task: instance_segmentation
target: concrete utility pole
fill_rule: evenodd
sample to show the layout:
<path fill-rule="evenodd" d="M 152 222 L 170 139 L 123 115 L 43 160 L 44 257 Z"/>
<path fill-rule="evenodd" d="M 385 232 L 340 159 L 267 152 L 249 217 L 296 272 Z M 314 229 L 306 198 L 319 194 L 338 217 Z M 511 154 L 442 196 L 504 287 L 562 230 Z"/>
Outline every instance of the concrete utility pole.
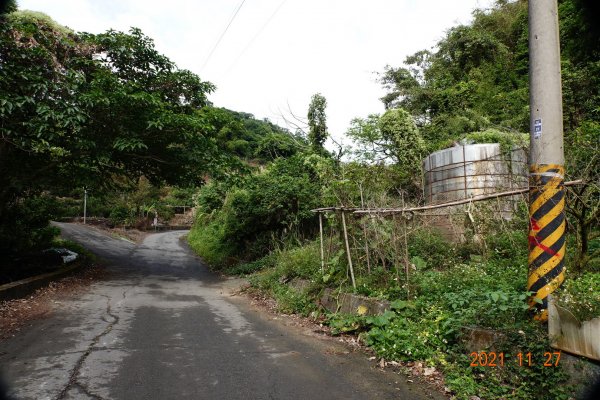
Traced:
<path fill-rule="evenodd" d="M 83 223 L 86 224 L 87 208 L 87 189 L 84 189 L 84 208 L 83 219 Z"/>
<path fill-rule="evenodd" d="M 528 261 L 529 267 L 528 290 L 533 293 L 529 303 L 539 311 L 535 318 L 543 321 L 547 320 L 548 295 L 558 288 L 564 280 L 565 232 L 565 220 L 564 203 L 565 199 L 564 178 L 563 122 L 557 0 L 529 0 L 529 61 L 530 97 L 530 183 L 529 202 L 530 206 L 529 255 Z"/>

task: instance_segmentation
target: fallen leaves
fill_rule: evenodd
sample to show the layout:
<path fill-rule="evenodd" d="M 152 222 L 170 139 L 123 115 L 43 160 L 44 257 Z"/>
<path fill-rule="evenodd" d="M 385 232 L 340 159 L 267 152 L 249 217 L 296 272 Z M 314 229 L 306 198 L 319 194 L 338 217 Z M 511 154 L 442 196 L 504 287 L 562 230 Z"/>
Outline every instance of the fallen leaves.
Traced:
<path fill-rule="evenodd" d="M 46 286 L 37 290 L 35 293 L 24 298 L 0 302 L 0 339 L 5 339 L 14 336 L 21 330 L 23 326 L 29 322 L 43 317 L 51 313 L 54 304 L 60 304 L 59 300 L 75 293 L 100 278 L 104 273 L 104 269 L 100 267 L 95 266 L 86 268 L 75 274 L 50 283 Z"/>

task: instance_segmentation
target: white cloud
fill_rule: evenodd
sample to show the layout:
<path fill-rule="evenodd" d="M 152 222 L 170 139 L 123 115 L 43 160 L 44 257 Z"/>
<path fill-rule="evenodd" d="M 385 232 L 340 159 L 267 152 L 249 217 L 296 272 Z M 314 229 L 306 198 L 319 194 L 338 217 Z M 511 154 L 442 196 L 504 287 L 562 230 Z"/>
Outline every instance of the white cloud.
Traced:
<path fill-rule="evenodd" d="M 347 128 L 351 118 L 384 111 L 379 98 L 384 94 L 373 73 L 382 70 L 386 63 L 397 67 L 409 55 L 419 50 L 432 47 L 444 34 L 446 30 L 458 23 L 468 23 L 473 8 L 490 6 L 494 0 L 373 0 L 367 1 L 317 0 L 287 0 L 248 49 L 248 44 L 283 0 L 247 0 L 206 66 L 201 70 L 211 49 L 241 0 L 198 1 L 94 0 L 20 0 L 20 8 L 45 12 L 57 21 L 78 31 L 101 32 L 111 28 L 125 31 L 131 26 L 138 27 L 155 40 L 157 48 L 183 68 L 189 69 L 217 85 L 218 89 L 211 97 L 215 105 L 252 113 L 261 118 L 267 117 L 276 122 L 282 122 L 278 117 L 278 110 L 286 111 L 288 103 L 295 113 L 304 117 L 312 94 L 320 91 L 328 100 L 327 112 L 330 131 L 339 137 Z"/>

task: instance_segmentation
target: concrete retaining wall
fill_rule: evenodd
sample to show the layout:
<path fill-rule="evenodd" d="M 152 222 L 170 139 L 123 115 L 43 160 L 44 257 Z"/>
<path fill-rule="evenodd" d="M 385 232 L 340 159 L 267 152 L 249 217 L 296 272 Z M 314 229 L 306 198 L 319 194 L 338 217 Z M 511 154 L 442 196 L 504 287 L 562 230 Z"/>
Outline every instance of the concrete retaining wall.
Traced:
<path fill-rule="evenodd" d="M 25 297 L 29 295 L 38 289 L 45 286 L 51 282 L 58 279 L 69 275 L 77 271 L 82 265 L 82 263 L 78 262 L 77 263 L 64 267 L 56 271 L 28 278 L 2 285 L 0 285 L 0 300 L 10 300 Z"/>

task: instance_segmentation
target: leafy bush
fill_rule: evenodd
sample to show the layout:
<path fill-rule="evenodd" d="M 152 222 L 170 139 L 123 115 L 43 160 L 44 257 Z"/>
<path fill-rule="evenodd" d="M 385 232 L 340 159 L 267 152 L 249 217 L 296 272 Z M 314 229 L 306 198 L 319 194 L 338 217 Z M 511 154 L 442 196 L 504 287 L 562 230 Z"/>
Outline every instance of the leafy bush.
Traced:
<path fill-rule="evenodd" d="M 198 254 L 212 267 L 223 267 L 226 265 L 232 265 L 235 263 L 231 259 L 231 250 L 224 235 L 223 226 L 216 220 L 206 223 L 203 218 L 199 215 L 191 230 L 187 236 L 187 240 L 191 248 Z"/>
<path fill-rule="evenodd" d="M 376 351 L 378 355 L 388 359 L 413 360 L 424 360 L 433 365 L 444 361 L 444 356 L 443 352 L 446 348 L 448 343 L 443 334 L 443 322 L 449 316 L 440 308 L 432 305 L 419 311 L 409 307 L 395 311 L 389 311 L 381 315 L 367 318 L 366 323 L 372 327 L 365 336 L 366 343 Z"/>
<path fill-rule="evenodd" d="M 587 273 L 576 279 L 566 279 L 561 289 L 557 292 L 556 296 L 558 300 L 559 305 L 570 310 L 579 321 L 584 321 L 600 317 L 600 273 Z"/>
<path fill-rule="evenodd" d="M 48 225 L 49 221 L 56 215 L 57 203 L 55 199 L 49 196 L 38 196 L 25 199 L 18 200 L 6 209 L 0 210 L 0 256 L 11 258 L 18 253 L 24 253 L 49 247 L 54 237 L 59 234 L 59 229 Z"/>
<path fill-rule="evenodd" d="M 505 260 L 526 259 L 528 251 L 527 234 L 524 229 L 519 229 L 517 230 L 501 231 L 487 237 L 487 244 L 491 257 L 497 260 Z"/>
<path fill-rule="evenodd" d="M 217 183 L 213 181 L 202 187 L 195 199 L 195 203 L 198 207 L 198 211 L 202 213 L 211 213 L 212 211 L 220 209 L 223 205 L 226 193 L 226 189 L 225 185 Z"/>
<path fill-rule="evenodd" d="M 502 131 L 491 128 L 483 131 L 473 132 L 466 135 L 465 137 L 469 142 L 478 143 L 499 143 L 503 154 L 507 154 L 516 147 L 520 147 L 523 148 L 528 146 L 529 140 L 529 135 L 525 133 Z"/>
<path fill-rule="evenodd" d="M 199 202 L 205 201 L 204 211 L 217 210 L 213 215 L 200 214 L 189 237 L 193 248 L 208 261 L 212 258 L 213 266 L 220 268 L 235 260 L 252 261 L 264 256 L 286 240 L 301 240 L 314 232 L 316 228 L 316 216 L 310 210 L 319 206 L 320 190 L 319 181 L 314 171 L 305 162 L 304 156 L 295 156 L 288 159 L 278 159 L 263 173 L 250 176 L 227 190 L 223 203 L 219 208 L 219 190 L 216 186 L 208 185 L 200 191 Z M 200 231 L 206 231 L 215 236 L 205 243 L 198 243 L 197 237 L 207 238 L 208 234 Z"/>
<path fill-rule="evenodd" d="M 114 225 L 127 224 L 131 224 L 135 218 L 134 211 L 124 204 L 118 204 L 113 207 L 109 215 L 110 222 Z"/>
<path fill-rule="evenodd" d="M 425 262 L 424 266 L 440 269 L 450 266 L 454 263 L 457 254 L 456 249 L 456 245 L 449 243 L 436 229 L 431 229 L 421 228 L 409 235 L 408 249 L 411 257 L 421 257 Z"/>

